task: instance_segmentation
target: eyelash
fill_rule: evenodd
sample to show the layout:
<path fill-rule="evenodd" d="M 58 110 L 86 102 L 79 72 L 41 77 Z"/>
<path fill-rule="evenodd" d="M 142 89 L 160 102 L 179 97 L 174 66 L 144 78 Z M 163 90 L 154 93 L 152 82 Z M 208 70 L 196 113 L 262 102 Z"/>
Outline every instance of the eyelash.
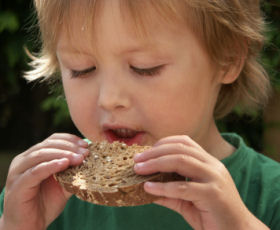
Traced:
<path fill-rule="evenodd" d="M 131 66 L 131 69 L 137 73 L 138 74 L 142 76 L 154 76 L 159 74 L 160 73 L 163 66 L 161 65 L 162 66 L 158 66 L 146 69 L 141 69 Z"/>
<path fill-rule="evenodd" d="M 72 78 L 76 78 L 82 76 L 84 76 L 90 73 L 96 69 L 96 67 L 90 67 L 90 68 L 83 70 L 71 70 L 71 76 Z"/>
<path fill-rule="evenodd" d="M 158 66 L 146 69 L 141 69 L 131 66 L 129 67 L 134 71 L 139 75 L 142 76 L 154 76 L 160 73 L 161 70 L 163 66 L 161 65 L 162 66 Z M 96 67 L 92 67 L 84 70 L 71 70 L 71 77 L 74 78 L 75 78 L 79 77 L 84 76 L 90 73 L 96 69 Z"/>

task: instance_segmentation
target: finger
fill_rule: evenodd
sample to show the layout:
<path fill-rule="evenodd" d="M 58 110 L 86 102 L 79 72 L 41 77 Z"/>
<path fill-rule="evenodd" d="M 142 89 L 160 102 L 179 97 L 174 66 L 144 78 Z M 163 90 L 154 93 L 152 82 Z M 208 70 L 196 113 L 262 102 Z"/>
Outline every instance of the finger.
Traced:
<path fill-rule="evenodd" d="M 37 194 L 38 190 L 40 187 L 41 182 L 45 180 L 51 176 L 56 173 L 64 170 L 68 167 L 70 163 L 68 159 L 67 158 L 64 158 L 60 159 L 56 159 L 48 162 L 44 162 L 32 168 L 31 168 L 21 175 L 18 179 L 18 183 L 16 183 L 16 184 L 18 188 L 21 192 L 21 196 L 23 196 L 25 200 L 27 200 L 31 199 Z"/>
<path fill-rule="evenodd" d="M 147 150 L 142 153 L 136 154 L 134 157 L 134 161 L 137 162 L 141 162 L 146 161 L 150 159 L 157 158 L 161 156 L 167 155 L 178 154 L 188 155 L 197 159 L 201 161 L 206 162 L 207 160 L 207 152 L 206 154 L 204 150 L 201 150 L 201 148 L 197 148 L 193 146 L 183 144 L 181 143 L 176 142 L 172 143 L 164 143 L 162 144 Z"/>
<path fill-rule="evenodd" d="M 76 142 L 68 141 L 70 140 L 60 139 L 47 139 L 43 142 L 42 142 L 39 149 L 44 148 L 53 148 L 66 150 L 74 152 L 80 154 L 86 155 L 89 153 L 88 146 L 88 145 L 85 147 L 83 147 Z M 34 151 L 36 151 L 35 149 Z"/>
<path fill-rule="evenodd" d="M 193 147 L 202 148 L 197 143 L 188 136 L 186 135 L 174 135 L 176 136 L 171 136 L 165 137 L 161 139 L 157 142 L 156 142 L 154 146 L 156 146 L 169 143 L 180 143 L 189 146 L 195 146 Z"/>
<path fill-rule="evenodd" d="M 178 199 L 188 201 L 192 201 L 192 202 L 202 199 L 200 198 L 205 196 L 206 187 L 205 184 L 194 182 L 188 181 L 183 181 L 181 182 L 168 182 L 164 183 L 158 182 L 145 182 L 144 187 L 145 191 L 152 194 L 157 196 L 161 196 L 174 199 Z"/>
<path fill-rule="evenodd" d="M 65 199 L 67 200 L 74 194 L 69 192 L 65 189 L 65 188 L 61 186 L 61 188 L 63 192 Z"/>
<path fill-rule="evenodd" d="M 80 146 L 84 147 L 88 147 L 88 142 L 77 136 L 72 134 L 64 133 L 55 133 L 48 138 L 50 139 L 61 139 L 69 141 L 75 143 Z"/>
<path fill-rule="evenodd" d="M 145 162 L 141 162 L 134 165 L 134 169 L 137 174 L 145 175 L 152 174 L 158 172 L 175 172 L 185 177 L 190 178 L 194 180 L 208 180 L 209 175 L 211 170 L 207 164 L 187 155 L 177 154 L 179 155 L 170 155 L 162 156 L 158 158 L 149 160 Z"/>
<path fill-rule="evenodd" d="M 56 184 L 57 187 L 60 187 L 61 192 L 62 190 L 63 198 L 64 196 L 65 200 L 68 200 L 73 194 L 69 192 L 63 187 L 61 185 L 56 179 L 54 175 L 54 173 L 51 177 L 44 181 L 44 183 L 49 183 L 50 187 L 51 187 L 53 186 L 50 184 L 54 183 L 52 184 Z M 58 195 L 56 192 L 55 196 L 57 197 Z"/>
<path fill-rule="evenodd" d="M 53 147 L 54 144 L 59 142 L 53 142 L 53 140 L 55 140 L 60 141 L 61 145 L 63 142 L 66 147 L 70 147 L 71 146 L 70 142 L 71 143 L 77 146 L 77 147 L 88 148 L 88 144 L 86 141 L 79 137 L 78 136 L 66 133 L 56 133 L 54 134 L 53 134 L 49 137 L 43 141 L 35 145 L 26 151 L 26 155 L 27 154 L 30 152 L 35 151 L 42 148 L 49 147 Z"/>
<path fill-rule="evenodd" d="M 189 136 L 185 135 L 177 135 L 175 136 L 170 136 L 163 138 L 157 142 L 154 146 L 156 146 L 169 143 L 179 143 L 190 147 L 188 148 L 195 149 L 197 153 L 197 158 L 205 162 L 210 162 L 214 160 L 216 160 L 217 159 L 203 149 L 200 145 Z"/>
<path fill-rule="evenodd" d="M 41 163 L 50 161 L 56 159 L 67 158 L 69 161 L 71 165 L 77 165 L 81 164 L 84 159 L 86 155 L 87 154 L 80 154 L 65 150 L 52 148 L 48 148 L 44 149 L 40 149 L 31 153 L 28 155 L 23 155 L 18 157 L 16 162 L 14 162 L 12 166 L 13 174 L 20 174 L 33 167 Z"/>

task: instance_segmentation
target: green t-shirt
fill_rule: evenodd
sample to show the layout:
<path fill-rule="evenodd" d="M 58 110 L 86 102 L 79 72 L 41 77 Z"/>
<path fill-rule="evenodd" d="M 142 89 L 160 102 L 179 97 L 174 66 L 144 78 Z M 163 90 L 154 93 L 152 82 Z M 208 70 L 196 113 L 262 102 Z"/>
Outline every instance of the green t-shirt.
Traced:
<path fill-rule="evenodd" d="M 223 134 L 223 137 L 231 144 L 236 147 L 236 151 L 230 156 L 222 161 L 230 172 L 244 202 L 251 212 L 272 229 L 280 229 L 280 164 L 258 153 L 246 146 L 242 139 L 237 134 Z M 92 229 L 97 230 L 164 230 L 176 229 L 177 230 L 186 230 L 191 228 L 179 214 L 171 210 L 161 206 L 153 204 L 133 207 L 110 207 L 95 205 L 82 201 L 72 196 L 60 216 L 49 226 L 48 230 L 88 230 Z M 4 192 L 2 192 L 0 199 L 0 215 L 2 215 L 3 209 L 3 200 Z"/>

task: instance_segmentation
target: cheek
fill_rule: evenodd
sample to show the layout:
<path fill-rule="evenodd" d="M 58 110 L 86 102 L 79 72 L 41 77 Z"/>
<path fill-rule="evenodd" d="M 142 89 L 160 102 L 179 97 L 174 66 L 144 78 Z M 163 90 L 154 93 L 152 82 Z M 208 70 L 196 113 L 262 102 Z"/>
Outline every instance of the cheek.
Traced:
<path fill-rule="evenodd" d="M 66 95 L 66 97 L 69 110 L 71 117 L 78 129 L 80 129 L 84 126 L 82 125 L 84 121 L 89 120 L 86 118 L 90 116 L 89 111 L 91 111 L 90 105 L 87 102 L 83 97 L 80 97 L 76 95 L 70 94 Z"/>
<path fill-rule="evenodd" d="M 77 83 L 77 85 L 70 80 L 66 80 L 62 83 L 64 84 L 64 89 L 68 107 L 72 120 L 76 126 L 83 135 L 88 137 L 92 130 L 96 130 L 97 122 L 97 115 L 96 110 L 95 95 L 93 94 L 94 90 L 88 90 L 83 86 Z"/>
<path fill-rule="evenodd" d="M 209 87 L 205 87 L 201 84 L 188 84 L 171 84 L 167 87 L 157 91 L 150 102 L 150 106 L 147 107 L 147 113 L 152 116 L 152 120 L 149 125 L 155 128 L 158 133 L 160 133 L 161 137 L 169 135 L 187 134 L 193 136 L 197 135 L 198 128 L 205 126 L 207 121 L 211 120 L 213 107 L 211 104 L 211 99 Z"/>
<path fill-rule="evenodd" d="M 81 115 L 86 114 L 87 111 L 89 111 L 88 108 L 90 105 L 94 105 L 94 101 L 93 101 L 95 96 L 94 94 L 95 90 L 92 86 L 90 87 L 85 81 L 77 79 L 73 79 L 66 75 L 66 76 L 62 78 L 63 85 L 66 98 L 68 106 L 70 111 L 73 115 L 77 113 Z"/>
<path fill-rule="evenodd" d="M 84 136 L 91 140 L 97 140 L 99 136 L 98 132 L 99 128 L 98 117 L 97 112 L 92 101 L 85 99 L 78 99 L 71 97 L 68 101 L 69 113 L 70 111 L 71 118 L 73 122 L 77 128 L 82 134 Z"/>

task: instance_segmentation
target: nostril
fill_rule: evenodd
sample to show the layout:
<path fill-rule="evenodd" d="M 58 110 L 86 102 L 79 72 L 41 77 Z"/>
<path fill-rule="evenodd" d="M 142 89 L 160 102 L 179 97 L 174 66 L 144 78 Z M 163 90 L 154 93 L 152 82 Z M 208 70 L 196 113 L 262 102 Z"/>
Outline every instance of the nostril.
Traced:
<path fill-rule="evenodd" d="M 123 109 L 128 107 L 128 103 L 123 99 L 113 98 L 113 96 L 110 98 L 108 98 L 103 96 L 99 98 L 98 102 L 98 106 L 103 109 L 109 111 L 111 111 L 117 109 Z"/>
<path fill-rule="evenodd" d="M 107 83 L 107 81 L 105 85 L 105 82 L 101 88 L 100 86 L 98 101 L 98 106 L 103 109 L 109 111 L 111 111 L 117 109 L 121 109 L 128 108 L 130 105 L 130 99 L 129 95 L 127 91 L 127 87 L 125 84 L 122 88 L 117 82 L 113 82 Z"/>

